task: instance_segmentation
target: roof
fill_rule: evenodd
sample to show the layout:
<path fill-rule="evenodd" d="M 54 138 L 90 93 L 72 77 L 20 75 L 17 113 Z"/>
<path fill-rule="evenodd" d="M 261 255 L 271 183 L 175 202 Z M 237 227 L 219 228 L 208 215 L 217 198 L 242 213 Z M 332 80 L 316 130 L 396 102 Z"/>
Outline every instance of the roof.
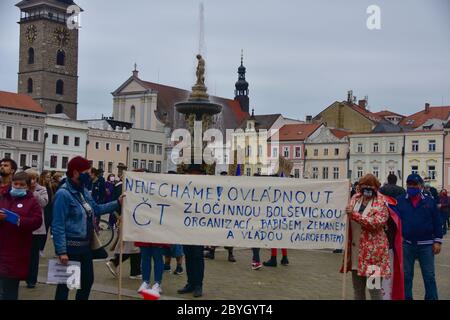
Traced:
<path fill-rule="evenodd" d="M 382 117 L 366 109 L 361 107 L 358 105 L 353 103 L 349 103 L 346 101 L 345 100 L 346 105 L 350 106 L 351 108 L 362 115 L 366 118 L 375 123 L 377 123 L 381 121 L 382 119 Z"/>
<path fill-rule="evenodd" d="M 372 131 L 374 133 L 395 133 L 408 131 L 410 130 L 402 126 L 394 124 L 389 121 L 385 120 L 382 120 L 384 121 L 379 122 L 376 126 Z"/>
<path fill-rule="evenodd" d="M 324 124 L 289 124 L 282 127 L 279 132 L 279 141 L 302 141 L 309 137 L 313 133 Z"/>
<path fill-rule="evenodd" d="M 39 113 L 45 113 L 43 109 L 40 104 L 39 104 L 29 96 L 24 94 L 20 94 L 2 91 L 0 91 L 0 107 L 24 111 Z"/>
<path fill-rule="evenodd" d="M 60 7 L 66 7 L 75 4 L 73 0 L 23 0 L 16 4 L 16 6 L 20 8 L 24 8 L 32 6 L 39 5 L 43 4 L 43 3 Z"/>
<path fill-rule="evenodd" d="M 336 129 L 330 129 L 331 133 L 336 137 L 339 139 L 341 139 L 347 136 L 352 133 L 347 131 Z"/>
<path fill-rule="evenodd" d="M 265 115 L 255 115 L 246 117 L 244 121 L 243 120 L 239 127 L 244 130 L 246 127 L 247 120 L 251 119 L 255 120 L 255 129 L 258 130 L 267 130 L 271 129 L 271 128 L 278 118 L 279 119 L 282 115 L 280 114 L 269 114 Z"/>
<path fill-rule="evenodd" d="M 414 128 L 418 128 L 424 124 L 430 119 L 439 119 L 446 122 L 449 118 L 450 112 L 450 106 L 436 106 L 434 107 L 430 107 L 428 113 L 426 110 L 422 110 L 414 114 L 403 119 L 400 123 L 400 125 Z"/>
<path fill-rule="evenodd" d="M 406 116 L 398 114 L 388 110 L 384 110 L 374 113 L 376 115 L 381 117 L 392 116 L 396 116 L 404 118 Z"/>

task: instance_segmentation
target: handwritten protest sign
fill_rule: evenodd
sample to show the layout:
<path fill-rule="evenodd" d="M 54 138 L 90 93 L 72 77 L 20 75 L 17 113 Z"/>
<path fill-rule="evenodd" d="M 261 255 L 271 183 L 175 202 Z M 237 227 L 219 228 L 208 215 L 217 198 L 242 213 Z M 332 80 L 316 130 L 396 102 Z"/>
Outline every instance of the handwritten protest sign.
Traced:
<path fill-rule="evenodd" d="M 144 242 L 245 247 L 307 249 L 343 249 L 346 228 L 345 211 L 349 193 L 348 180 L 332 181 L 302 180 L 287 178 L 261 177 L 203 176 L 149 174 L 127 172 L 124 181 L 125 198 L 123 212 L 123 240 Z"/>

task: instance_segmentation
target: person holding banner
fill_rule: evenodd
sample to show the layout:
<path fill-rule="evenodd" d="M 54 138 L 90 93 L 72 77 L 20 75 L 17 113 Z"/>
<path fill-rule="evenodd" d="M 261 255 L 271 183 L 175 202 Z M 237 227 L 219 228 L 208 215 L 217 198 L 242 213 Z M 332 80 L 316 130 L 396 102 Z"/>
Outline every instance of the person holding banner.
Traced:
<path fill-rule="evenodd" d="M 366 300 L 366 287 L 368 280 L 373 279 L 373 284 L 369 291 L 372 300 L 382 300 L 383 296 L 382 291 L 382 278 L 389 278 L 391 275 L 391 271 L 389 255 L 389 243 L 385 230 L 389 217 L 389 212 L 382 194 L 378 193 L 380 183 L 376 177 L 372 174 L 368 174 L 361 178 L 359 182 L 360 192 L 354 195 L 346 209 L 346 212 L 349 216 L 350 222 L 349 226 L 347 270 L 352 272 L 352 278 L 355 300 Z"/>
<path fill-rule="evenodd" d="M 19 280 L 24 280 L 28 277 L 30 262 L 30 254 L 32 247 L 32 232 L 40 227 L 42 223 L 42 213 L 40 205 L 29 190 L 31 183 L 30 177 L 23 171 L 14 175 L 12 179 L 12 185 L 7 194 L 0 196 L 0 300 L 18 300 Z"/>
<path fill-rule="evenodd" d="M 77 290 L 76 300 L 88 300 L 94 279 L 93 258 L 93 253 L 95 241 L 94 228 L 94 216 L 98 216 L 119 210 L 123 201 L 123 195 L 116 201 L 101 205 L 97 204 L 93 199 L 85 186 L 89 184 L 91 164 L 87 159 L 78 156 L 69 161 L 68 165 L 66 181 L 56 193 L 54 203 L 54 212 L 52 224 L 53 236 L 53 240 L 56 254 L 59 258 L 61 264 L 67 265 L 69 260 L 81 262 L 81 289 Z M 69 290 L 67 285 L 59 284 L 56 291 L 55 300 L 67 300 Z"/>

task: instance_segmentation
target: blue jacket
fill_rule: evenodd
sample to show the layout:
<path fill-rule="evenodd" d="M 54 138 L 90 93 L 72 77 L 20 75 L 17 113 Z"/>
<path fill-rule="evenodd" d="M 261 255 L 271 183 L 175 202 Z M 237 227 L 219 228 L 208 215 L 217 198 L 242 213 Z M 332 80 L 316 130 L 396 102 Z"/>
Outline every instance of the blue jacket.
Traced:
<path fill-rule="evenodd" d="M 53 214 L 52 229 L 55 251 L 57 255 L 67 254 L 67 238 L 87 239 L 87 215 L 81 204 L 76 197 L 80 192 L 70 183 L 66 182 L 56 193 L 53 206 Z M 114 201 L 103 205 L 98 205 L 92 198 L 86 188 L 83 188 L 83 196 L 92 208 L 95 216 L 99 216 L 116 211 L 120 208 L 118 201 Z"/>
<path fill-rule="evenodd" d="M 408 243 L 420 245 L 429 245 L 435 243 L 442 243 L 443 231 L 440 214 L 435 202 L 431 196 L 425 194 L 421 194 L 421 199 L 416 209 L 413 206 L 408 195 L 403 195 L 396 198 L 397 202 L 396 208 L 402 223 L 402 229 L 403 239 Z"/>

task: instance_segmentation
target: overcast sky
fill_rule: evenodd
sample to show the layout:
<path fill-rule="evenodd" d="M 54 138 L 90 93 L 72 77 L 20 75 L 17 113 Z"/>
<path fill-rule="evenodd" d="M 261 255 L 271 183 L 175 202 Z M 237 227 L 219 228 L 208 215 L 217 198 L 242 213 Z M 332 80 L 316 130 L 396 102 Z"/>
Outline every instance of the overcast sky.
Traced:
<path fill-rule="evenodd" d="M 411 114 L 422 108 L 426 102 L 436 105 L 450 105 L 450 0 L 281 0 L 204 0 L 207 79 L 210 94 L 233 98 L 241 49 L 244 49 L 244 61 L 250 86 L 250 104 L 257 114 L 281 112 L 288 117 L 302 119 L 309 114 L 315 115 L 336 100 L 344 100 L 350 88 L 359 99 L 368 94 L 370 109 L 376 111 L 386 108 L 404 114 Z M 77 0 L 78 4 L 85 10 L 81 18 L 79 57 L 79 102 L 78 115 L 80 119 L 112 114 L 112 92 L 130 77 L 134 62 L 138 64 L 141 79 L 188 89 L 193 85 L 199 34 L 199 0 Z M 0 0 L 0 90 L 16 92 L 17 86 L 19 35 L 19 9 L 13 5 L 19 0 Z M 381 30 L 367 30 L 367 6 L 377 4 L 381 9 Z"/>

